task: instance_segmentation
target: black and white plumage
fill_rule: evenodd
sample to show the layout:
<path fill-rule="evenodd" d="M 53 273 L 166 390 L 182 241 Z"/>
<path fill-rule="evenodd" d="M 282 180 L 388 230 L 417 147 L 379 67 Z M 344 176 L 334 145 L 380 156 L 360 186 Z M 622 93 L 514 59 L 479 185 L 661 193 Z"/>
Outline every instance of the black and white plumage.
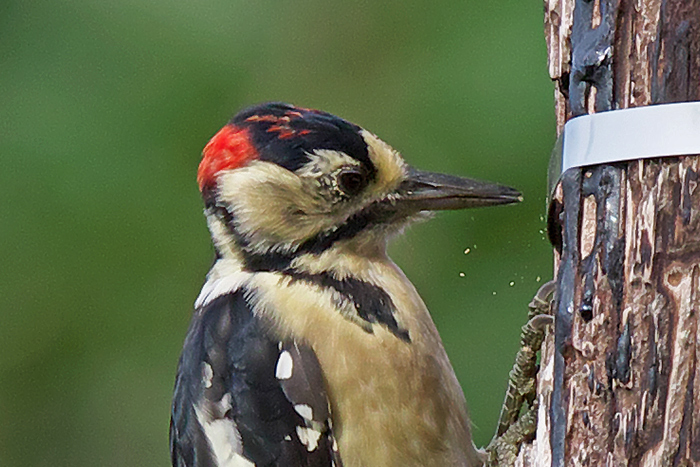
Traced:
<path fill-rule="evenodd" d="M 187 335 L 176 384 L 171 427 L 171 450 L 173 466 L 318 466 L 341 465 L 333 448 L 334 441 L 330 425 L 329 408 L 318 363 L 312 351 L 296 343 L 277 341 L 271 337 L 260 320 L 254 316 L 243 289 L 219 296 L 197 310 Z"/>
<path fill-rule="evenodd" d="M 172 462 L 174 467 L 329 466 L 481 466 L 483 455 L 473 446 L 464 397 L 429 314 L 413 286 L 386 255 L 386 238 L 426 211 L 509 203 L 519 200 L 517 191 L 497 185 L 411 169 L 394 150 L 363 128 L 323 112 L 274 103 L 248 108 L 233 118 L 206 146 L 197 178 L 205 201 L 205 213 L 218 256 L 197 302 L 180 361 L 173 400 L 170 435 Z"/>

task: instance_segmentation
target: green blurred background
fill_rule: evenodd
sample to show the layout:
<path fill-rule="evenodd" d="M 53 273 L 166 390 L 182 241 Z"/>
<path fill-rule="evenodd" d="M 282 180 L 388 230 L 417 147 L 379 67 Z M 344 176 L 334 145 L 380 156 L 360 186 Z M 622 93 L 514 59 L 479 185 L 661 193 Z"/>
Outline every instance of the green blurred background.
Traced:
<path fill-rule="evenodd" d="M 441 213 L 433 221 L 415 226 L 392 244 L 393 257 L 413 281 L 431 309 L 469 401 L 478 445 L 487 443 L 493 431 L 530 297 L 551 274 L 551 253 L 542 233 L 547 159 L 553 142 L 552 87 L 547 75 L 541 1 L 278 1 L 4 0 L 0 4 L 0 256 L 0 466 L 167 466 L 169 406 L 176 364 L 193 303 L 213 257 L 195 179 L 201 148 L 235 111 L 256 102 L 279 100 L 327 110 L 368 128 L 401 151 L 416 166 L 502 182 L 523 190 L 524 204 L 466 212 Z"/>

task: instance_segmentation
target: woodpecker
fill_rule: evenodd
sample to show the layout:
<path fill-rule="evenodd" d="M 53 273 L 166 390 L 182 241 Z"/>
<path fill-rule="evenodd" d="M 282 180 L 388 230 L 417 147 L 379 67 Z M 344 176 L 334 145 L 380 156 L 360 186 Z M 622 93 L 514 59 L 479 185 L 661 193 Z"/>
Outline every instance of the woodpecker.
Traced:
<path fill-rule="evenodd" d="M 508 187 L 444 174 L 424 172 L 408 166 L 397 151 L 363 128 L 325 112 L 279 103 L 267 103 L 242 110 L 208 142 L 196 175 L 217 257 L 199 294 L 178 366 L 170 423 L 171 460 L 174 467 L 347 466 L 482 466 L 486 455 L 473 444 L 465 399 L 430 314 L 413 285 L 386 254 L 387 241 L 411 222 L 428 216 L 431 211 L 506 204 L 521 200 L 520 192 Z"/>

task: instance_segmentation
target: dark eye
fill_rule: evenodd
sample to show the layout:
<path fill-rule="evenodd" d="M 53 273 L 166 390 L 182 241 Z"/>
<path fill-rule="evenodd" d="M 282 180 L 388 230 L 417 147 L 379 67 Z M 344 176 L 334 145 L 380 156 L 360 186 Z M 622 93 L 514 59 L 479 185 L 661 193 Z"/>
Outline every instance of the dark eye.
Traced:
<path fill-rule="evenodd" d="M 357 195 L 365 186 L 365 178 L 362 173 L 354 169 L 346 169 L 338 174 L 337 179 L 338 188 L 346 194 L 349 195 Z"/>

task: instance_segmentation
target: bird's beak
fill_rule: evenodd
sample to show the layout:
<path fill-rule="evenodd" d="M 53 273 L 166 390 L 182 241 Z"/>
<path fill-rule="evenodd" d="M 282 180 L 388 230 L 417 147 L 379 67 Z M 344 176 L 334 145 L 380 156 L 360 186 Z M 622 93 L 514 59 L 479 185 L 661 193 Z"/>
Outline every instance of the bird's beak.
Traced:
<path fill-rule="evenodd" d="M 512 188 L 492 183 L 438 173 L 433 173 L 410 168 L 407 179 L 403 181 L 392 195 L 392 203 L 403 214 L 407 215 L 421 211 L 452 210 L 515 203 L 523 200 L 520 192 Z"/>

